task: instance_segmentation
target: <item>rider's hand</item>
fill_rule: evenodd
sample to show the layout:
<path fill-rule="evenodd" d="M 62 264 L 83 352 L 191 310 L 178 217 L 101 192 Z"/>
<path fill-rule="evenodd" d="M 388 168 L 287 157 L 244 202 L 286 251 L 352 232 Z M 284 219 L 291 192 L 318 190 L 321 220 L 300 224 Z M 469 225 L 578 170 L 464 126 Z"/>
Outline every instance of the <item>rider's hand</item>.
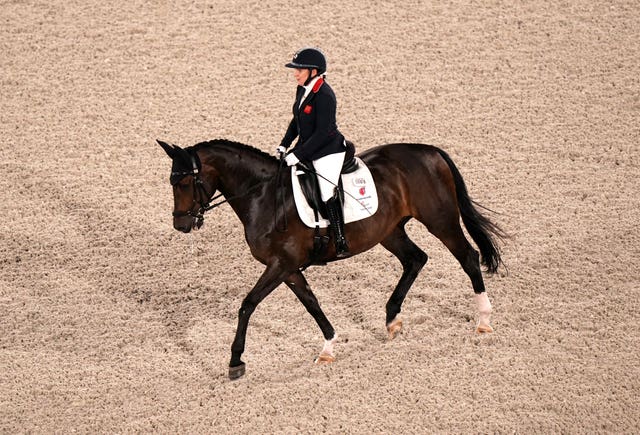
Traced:
<path fill-rule="evenodd" d="M 299 160 L 293 152 L 291 152 L 286 156 L 285 160 L 288 166 L 292 166 L 297 164 L 298 162 L 299 164 Z"/>
<path fill-rule="evenodd" d="M 282 159 L 283 157 L 286 153 L 286 149 L 284 146 L 280 145 L 281 146 L 278 146 L 275 152 L 275 156 L 279 159 Z"/>

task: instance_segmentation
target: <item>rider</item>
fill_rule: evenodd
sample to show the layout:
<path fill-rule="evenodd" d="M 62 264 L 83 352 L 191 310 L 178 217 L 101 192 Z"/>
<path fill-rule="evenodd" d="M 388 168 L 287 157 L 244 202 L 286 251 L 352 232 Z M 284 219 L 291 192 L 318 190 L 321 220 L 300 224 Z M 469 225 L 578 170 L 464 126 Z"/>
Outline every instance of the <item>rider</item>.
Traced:
<path fill-rule="evenodd" d="M 293 110 L 293 117 L 277 151 L 282 157 L 297 136 L 298 141 L 291 151 L 287 153 L 285 159 L 289 167 L 301 162 L 311 163 L 317 174 L 322 199 L 325 203 L 335 241 L 337 258 L 350 256 L 348 245 L 344 235 L 344 221 L 341 202 L 336 188 L 348 146 L 352 146 L 338 130 L 336 122 L 336 98 L 332 89 L 325 80 L 326 62 L 324 54 L 317 48 L 303 48 L 294 55 L 292 61 L 284 66 L 293 69 L 293 75 L 298 85 Z"/>

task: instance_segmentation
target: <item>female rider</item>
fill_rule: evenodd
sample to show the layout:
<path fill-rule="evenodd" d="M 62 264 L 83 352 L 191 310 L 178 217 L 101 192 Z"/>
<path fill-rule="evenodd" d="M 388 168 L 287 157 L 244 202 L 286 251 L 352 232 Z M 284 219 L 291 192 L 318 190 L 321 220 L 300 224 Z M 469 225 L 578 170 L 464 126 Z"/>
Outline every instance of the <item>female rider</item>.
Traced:
<path fill-rule="evenodd" d="M 336 98 L 332 89 L 325 80 L 326 60 L 322 52 L 314 48 L 303 48 L 296 53 L 290 63 L 284 66 L 293 69 L 293 75 L 298 85 L 293 110 L 293 117 L 277 151 L 280 156 L 286 155 L 285 159 L 288 166 L 294 165 L 301 161 L 307 164 L 311 163 L 317 174 L 322 199 L 325 203 L 335 241 L 337 258 L 349 257 L 349 249 L 344 234 L 344 223 L 341 203 L 336 189 L 348 147 L 353 145 L 347 143 L 337 127 L 336 120 Z M 285 152 L 297 136 L 299 140 L 290 152 Z M 353 154 L 353 147 L 349 150 Z"/>

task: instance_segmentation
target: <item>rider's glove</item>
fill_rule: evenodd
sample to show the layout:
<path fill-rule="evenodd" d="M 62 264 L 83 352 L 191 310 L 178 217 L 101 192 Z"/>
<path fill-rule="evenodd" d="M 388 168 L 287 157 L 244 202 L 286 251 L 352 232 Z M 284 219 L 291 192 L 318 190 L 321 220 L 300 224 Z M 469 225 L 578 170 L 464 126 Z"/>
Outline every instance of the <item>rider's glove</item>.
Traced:
<path fill-rule="evenodd" d="M 288 166 L 292 166 L 297 164 L 298 162 L 299 164 L 299 160 L 293 152 L 291 152 L 286 156 L 285 160 Z"/>
<path fill-rule="evenodd" d="M 283 157 L 286 153 L 286 149 L 284 146 L 280 145 L 281 146 L 278 146 L 275 152 L 275 156 L 279 159 L 282 159 Z"/>

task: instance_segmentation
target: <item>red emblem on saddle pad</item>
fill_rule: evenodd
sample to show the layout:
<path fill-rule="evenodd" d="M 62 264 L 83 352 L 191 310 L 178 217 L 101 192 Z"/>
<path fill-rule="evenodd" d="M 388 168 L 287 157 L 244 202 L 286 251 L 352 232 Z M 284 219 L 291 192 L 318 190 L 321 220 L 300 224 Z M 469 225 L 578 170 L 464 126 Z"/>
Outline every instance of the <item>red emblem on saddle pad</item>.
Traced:
<path fill-rule="evenodd" d="M 359 194 L 362 196 L 364 196 L 365 195 L 366 189 L 365 187 L 361 187 L 359 190 Z"/>
<path fill-rule="evenodd" d="M 306 105 L 303 110 L 305 114 L 310 114 L 312 111 L 312 106 L 308 105 Z"/>

